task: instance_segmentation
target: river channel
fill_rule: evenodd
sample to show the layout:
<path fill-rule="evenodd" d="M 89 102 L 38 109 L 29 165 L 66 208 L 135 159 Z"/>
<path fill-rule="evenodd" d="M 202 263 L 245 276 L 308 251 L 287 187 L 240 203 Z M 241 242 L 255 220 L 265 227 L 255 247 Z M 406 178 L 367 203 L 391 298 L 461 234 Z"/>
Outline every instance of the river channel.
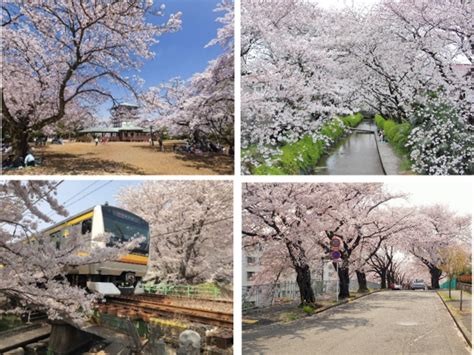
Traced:
<path fill-rule="evenodd" d="M 384 173 L 378 152 L 374 134 L 355 131 L 337 145 L 325 156 L 320 160 L 315 168 L 313 173 L 319 175 L 384 175 Z M 370 121 L 364 121 L 357 126 L 357 129 L 374 131 L 376 125 Z"/>

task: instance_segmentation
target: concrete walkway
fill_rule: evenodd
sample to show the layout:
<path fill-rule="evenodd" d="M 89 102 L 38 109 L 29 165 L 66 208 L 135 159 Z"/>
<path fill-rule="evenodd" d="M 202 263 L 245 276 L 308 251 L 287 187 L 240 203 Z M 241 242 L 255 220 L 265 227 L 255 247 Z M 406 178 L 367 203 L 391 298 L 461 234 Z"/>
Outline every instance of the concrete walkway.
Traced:
<path fill-rule="evenodd" d="M 400 170 L 401 159 L 390 145 L 388 142 L 382 141 L 380 139 L 377 132 L 377 129 L 374 129 L 375 138 L 377 145 L 378 150 L 386 175 L 400 175 Z"/>
<path fill-rule="evenodd" d="M 378 142 L 379 150 L 383 165 L 387 175 L 396 175 L 400 174 L 400 166 L 401 160 L 390 145 L 386 142 Z"/>
<path fill-rule="evenodd" d="M 302 355 L 309 354 L 340 355 L 346 354 L 357 355 L 382 354 L 386 355 L 405 354 L 456 355 L 471 354 L 470 349 L 436 292 L 430 291 L 386 291 L 377 293 L 295 322 L 257 327 L 255 329 L 243 332 L 243 354 L 295 354 Z"/>

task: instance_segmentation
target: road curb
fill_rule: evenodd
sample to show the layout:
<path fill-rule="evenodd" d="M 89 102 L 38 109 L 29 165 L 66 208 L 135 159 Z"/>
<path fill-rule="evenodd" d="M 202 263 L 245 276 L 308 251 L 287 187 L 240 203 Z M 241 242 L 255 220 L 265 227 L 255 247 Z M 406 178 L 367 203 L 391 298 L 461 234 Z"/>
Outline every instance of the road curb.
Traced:
<path fill-rule="evenodd" d="M 307 316 L 308 317 L 318 314 L 335 307 L 352 302 L 358 299 L 380 292 L 385 291 L 385 290 L 378 289 L 371 292 L 365 293 L 354 298 L 349 300 L 340 301 L 339 303 L 327 306 L 317 309 L 316 308 L 312 314 Z M 258 321 L 256 321 L 252 319 L 242 319 L 242 324 L 253 325 L 258 324 Z M 304 317 L 294 321 L 302 320 L 300 319 L 304 319 L 307 317 Z"/>
<path fill-rule="evenodd" d="M 320 313 L 332 308 L 345 304 L 349 303 L 361 298 L 371 295 L 375 293 L 381 292 L 383 290 L 374 290 L 376 291 L 369 292 L 355 297 L 355 298 L 342 301 L 336 304 L 331 305 L 318 309 L 313 312 L 313 315 L 316 314 Z"/>
<path fill-rule="evenodd" d="M 439 297 L 442 302 L 448 311 L 451 317 L 454 321 L 458 328 L 469 345 L 472 349 L 472 343 L 469 334 L 468 330 L 459 322 L 456 319 L 451 310 L 439 293 L 436 290 L 436 293 Z"/>
<path fill-rule="evenodd" d="M 375 141 L 378 155 L 380 163 L 381 163 L 382 170 L 384 175 L 388 175 L 385 168 L 383 160 L 381 155 L 379 146 L 378 141 L 378 137 L 376 129 L 374 129 L 373 134 Z"/>

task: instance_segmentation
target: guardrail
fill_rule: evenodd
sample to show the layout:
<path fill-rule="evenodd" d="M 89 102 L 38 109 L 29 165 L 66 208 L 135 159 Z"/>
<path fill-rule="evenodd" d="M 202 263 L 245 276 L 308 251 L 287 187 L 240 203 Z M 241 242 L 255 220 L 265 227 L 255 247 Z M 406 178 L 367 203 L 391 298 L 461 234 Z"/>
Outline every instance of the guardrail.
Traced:
<path fill-rule="evenodd" d="M 285 281 L 272 284 L 261 284 L 242 287 L 242 309 L 246 310 L 269 307 L 276 305 L 297 301 L 300 299 L 300 293 L 298 285 L 296 282 Z M 336 299 L 336 295 L 338 290 L 338 280 L 328 280 L 324 281 L 318 280 L 312 282 L 312 288 L 316 299 L 327 299 L 332 298 Z M 358 286 L 357 280 L 350 280 L 349 288 L 350 292 L 357 292 Z M 381 285 L 371 282 L 367 282 L 367 287 L 375 289 L 379 289 Z"/>

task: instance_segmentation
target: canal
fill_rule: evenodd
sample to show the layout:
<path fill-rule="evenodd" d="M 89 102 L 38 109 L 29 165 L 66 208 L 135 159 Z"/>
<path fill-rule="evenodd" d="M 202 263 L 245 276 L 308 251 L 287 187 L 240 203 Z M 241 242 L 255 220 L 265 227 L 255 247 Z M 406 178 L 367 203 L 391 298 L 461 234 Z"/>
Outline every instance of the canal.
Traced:
<path fill-rule="evenodd" d="M 313 173 L 319 175 L 384 175 L 384 171 L 380 159 L 374 134 L 355 131 L 332 149 L 329 153 L 320 160 L 315 168 Z M 374 131 L 376 125 L 371 121 L 364 121 L 358 125 L 357 129 Z"/>

